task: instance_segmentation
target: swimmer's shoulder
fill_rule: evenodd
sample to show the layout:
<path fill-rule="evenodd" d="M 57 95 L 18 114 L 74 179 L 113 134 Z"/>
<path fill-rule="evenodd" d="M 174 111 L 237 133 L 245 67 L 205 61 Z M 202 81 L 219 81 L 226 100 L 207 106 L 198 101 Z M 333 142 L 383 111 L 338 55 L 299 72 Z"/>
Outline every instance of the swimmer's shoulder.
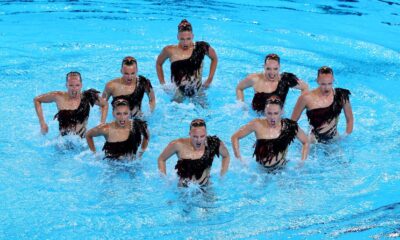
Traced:
<path fill-rule="evenodd" d="M 263 118 L 256 118 L 254 119 L 248 123 L 249 127 L 253 128 L 251 129 L 256 129 L 260 127 L 263 127 L 265 124 L 265 119 Z"/>
<path fill-rule="evenodd" d="M 245 82 L 252 83 L 253 85 L 260 81 L 262 73 L 252 73 L 248 74 L 244 80 Z"/>
<path fill-rule="evenodd" d="M 120 83 L 120 78 L 116 78 L 114 79 L 113 79 L 106 83 L 105 89 L 110 93 L 112 94 L 114 91 L 116 87 L 117 86 L 122 83 Z"/>
<path fill-rule="evenodd" d="M 304 92 L 299 98 L 299 100 L 303 101 L 303 102 L 307 103 L 311 101 L 312 101 L 312 99 L 316 97 L 317 94 L 316 93 L 317 90 L 315 89 L 313 90 Z"/>
<path fill-rule="evenodd" d="M 163 48 L 163 53 L 168 54 L 166 55 L 170 55 L 176 51 L 177 51 L 178 47 L 177 45 L 168 45 Z"/>
<path fill-rule="evenodd" d="M 187 139 L 185 138 L 178 138 L 180 139 L 176 139 L 172 141 L 168 144 L 167 148 L 172 149 L 173 149 L 178 152 L 185 147 Z"/>

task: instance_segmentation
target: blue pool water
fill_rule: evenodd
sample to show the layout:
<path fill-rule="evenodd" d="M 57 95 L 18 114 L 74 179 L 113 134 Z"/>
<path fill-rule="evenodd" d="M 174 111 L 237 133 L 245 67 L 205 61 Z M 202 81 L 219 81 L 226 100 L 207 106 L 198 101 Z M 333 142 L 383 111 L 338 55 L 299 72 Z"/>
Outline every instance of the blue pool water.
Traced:
<path fill-rule="evenodd" d="M 234 238 L 267 239 L 306 239 L 339 238 L 343 239 L 390 238 L 400 237 L 400 117 L 399 102 L 400 46 L 400 5 L 398 1 L 380 0 L 370 1 L 346 0 L 305 3 L 298 1 L 216 1 L 211 0 L 177 1 L 0 1 L 0 105 L 1 109 L 0 160 L 0 239 L 7 239 L 230 239 Z M 259 168 L 252 156 L 254 136 L 241 140 L 242 155 L 250 163 L 246 168 L 234 159 L 229 138 L 237 128 L 256 116 L 235 102 L 235 85 L 249 73 L 261 71 L 264 57 L 269 52 L 277 53 L 282 57 L 281 70 L 295 73 L 314 88 L 317 67 L 324 65 L 333 66 L 336 76 L 336 86 L 350 89 L 355 121 L 354 133 L 339 143 L 328 146 L 313 146 L 304 167 L 299 166 L 300 145 L 297 141 L 289 148 L 288 157 L 291 161 L 285 171 L 276 175 L 268 175 Z M 66 141 L 58 138 L 57 122 L 51 119 L 57 111 L 54 105 L 44 105 L 45 116 L 51 130 L 47 136 L 41 136 L 32 100 L 38 94 L 65 88 L 65 74 L 73 70 L 82 72 L 85 89 L 93 87 L 102 90 L 106 81 L 119 76 L 120 60 L 127 55 L 134 55 L 139 60 L 139 73 L 151 79 L 158 103 L 155 111 L 151 116 L 145 99 L 145 110 L 151 133 L 150 145 L 142 160 L 128 164 L 111 164 L 91 156 L 84 142 L 72 138 L 75 149 L 67 150 Z M 170 102 L 170 97 L 158 84 L 155 69 L 155 60 L 163 46 L 176 43 L 176 26 L 183 17 L 193 23 L 195 40 L 206 40 L 215 48 L 219 57 L 219 64 L 212 87 L 207 91 L 208 107 L 204 109 L 190 102 L 179 104 Z M 204 194 L 195 187 L 179 190 L 174 172 L 175 157 L 167 162 L 168 179 L 160 178 L 157 168 L 157 157 L 169 141 L 188 134 L 188 123 L 198 116 L 207 120 L 209 134 L 217 134 L 227 145 L 232 157 L 229 171 L 223 179 L 218 178 L 220 160 L 213 161 L 212 186 Z M 285 108 L 285 116 L 290 115 L 299 93 L 290 91 Z M 89 120 L 89 128 L 99 123 L 99 111 L 95 108 Z M 253 92 L 245 90 L 245 103 L 249 106 Z M 307 130 L 307 122 L 303 115 L 299 124 Z M 342 116 L 339 129 L 343 133 L 345 124 Z M 98 138 L 95 145 L 100 149 L 104 141 Z M 169 77 L 169 64 L 165 63 L 165 73 Z"/>

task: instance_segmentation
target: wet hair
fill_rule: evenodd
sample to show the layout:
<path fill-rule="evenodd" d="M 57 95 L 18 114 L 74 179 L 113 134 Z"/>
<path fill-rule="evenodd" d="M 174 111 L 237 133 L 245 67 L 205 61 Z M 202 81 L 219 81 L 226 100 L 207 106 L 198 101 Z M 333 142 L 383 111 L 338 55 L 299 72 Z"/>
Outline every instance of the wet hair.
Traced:
<path fill-rule="evenodd" d="M 194 127 L 203 127 L 203 125 L 206 129 L 206 124 L 204 120 L 202 119 L 194 119 L 190 124 L 190 129 L 192 129 Z"/>
<path fill-rule="evenodd" d="M 273 53 L 269 53 L 271 54 L 266 55 L 265 59 L 264 64 L 268 61 L 266 60 L 274 60 L 278 62 L 280 65 L 280 58 L 277 54 Z"/>
<path fill-rule="evenodd" d="M 82 84 L 82 78 L 80 73 L 76 71 L 72 71 L 66 74 L 66 82 L 68 82 L 68 77 L 71 76 L 79 76 L 80 81 Z"/>
<path fill-rule="evenodd" d="M 118 99 L 112 102 L 113 112 L 117 107 L 122 106 L 128 106 L 126 107 L 130 108 L 129 103 L 127 100 L 120 98 L 122 99 Z"/>
<path fill-rule="evenodd" d="M 279 105 L 282 110 L 283 106 L 283 103 L 281 99 L 276 95 L 273 95 L 266 100 L 266 104 L 265 107 L 266 107 L 271 104 L 275 104 Z"/>
<path fill-rule="evenodd" d="M 330 74 L 334 75 L 332 68 L 331 68 L 327 66 L 323 66 L 319 68 L 318 71 L 317 76 L 319 76 L 321 74 Z"/>
<path fill-rule="evenodd" d="M 125 64 L 125 66 L 129 66 L 136 65 L 137 67 L 137 61 L 134 57 L 130 56 L 126 56 L 122 61 L 121 65 L 121 69 Z"/>
<path fill-rule="evenodd" d="M 179 23 L 178 28 L 178 32 L 182 32 L 187 31 L 192 32 L 192 25 L 185 19 L 184 19 Z"/>

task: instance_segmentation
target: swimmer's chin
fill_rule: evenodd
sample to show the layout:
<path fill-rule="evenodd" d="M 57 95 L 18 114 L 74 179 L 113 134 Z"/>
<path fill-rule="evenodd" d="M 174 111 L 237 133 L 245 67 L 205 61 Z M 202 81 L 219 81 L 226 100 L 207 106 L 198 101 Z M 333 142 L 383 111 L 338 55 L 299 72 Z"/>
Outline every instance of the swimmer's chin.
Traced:
<path fill-rule="evenodd" d="M 269 80 L 274 80 L 276 77 L 276 75 L 274 74 L 268 74 L 267 76 Z"/>
<path fill-rule="evenodd" d="M 200 149 L 202 145 L 203 144 L 197 144 L 195 145 L 196 149 Z"/>

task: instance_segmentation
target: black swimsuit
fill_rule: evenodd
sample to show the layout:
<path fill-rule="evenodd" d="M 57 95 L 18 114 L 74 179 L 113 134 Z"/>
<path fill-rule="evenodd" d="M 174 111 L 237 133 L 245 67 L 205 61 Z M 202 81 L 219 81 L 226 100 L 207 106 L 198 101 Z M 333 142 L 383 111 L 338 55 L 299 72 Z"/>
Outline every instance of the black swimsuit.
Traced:
<path fill-rule="evenodd" d="M 82 137 L 84 136 L 86 129 L 83 125 L 82 129 L 78 132 L 75 132 L 76 128 L 76 125 L 84 123 L 89 118 L 90 107 L 94 105 L 99 98 L 98 93 L 100 92 L 94 89 L 90 89 L 83 92 L 82 91 L 82 95 L 80 104 L 77 109 L 73 110 L 59 110 L 57 114 L 54 117 L 54 119 L 58 119 L 59 123 L 59 130 L 62 136 L 69 134 L 76 134 Z"/>
<path fill-rule="evenodd" d="M 284 166 L 287 161 L 284 156 L 287 149 L 290 144 L 296 136 L 298 129 L 298 124 L 294 121 L 286 118 L 281 120 L 281 132 L 278 138 L 272 139 L 257 139 L 255 148 L 253 156 L 255 155 L 257 161 L 271 172 Z M 279 160 L 279 154 L 283 154 Z M 271 163 L 275 160 L 275 161 L 272 165 Z"/>
<path fill-rule="evenodd" d="M 105 142 L 103 147 L 103 151 L 105 151 L 105 158 L 112 159 L 119 159 L 128 157 L 136 155 L 137 150 L 141 143 L 142 136 L 147 139 L 148 137 L 146 130 L 147 126 L 146 122 L 135 118 L 132 122 L 132 129 L 131 129 L 127 140 L 118 142 Z"/>
<path fill-rule="evenodd" d="M 195 95 L 197 91 L 201 88 L 202 82 L 201 76 L 202 66 L 203 61 L 204 57 L 208 53 L 210 45 L 206 42 L 200 41 L 196 42 L 191 56 L 187 59 L 175 61 L 171 63 L 171 81 L 177 86 L 179 91 L 185 96 L 191 96 Z"/>
<path fill-rule="evenodd" d="M 186 185 L 185 181 L 190 181 L 194 175 L 196 179 L 200 179 L 202 176 L 205 170 L 211 168 L 215 155 L 219 156 L 220 139 L 215 136 L 207 136 L 205 149 L 202 157 L 198 159 L 179 159 L 175 167 L 177 171 L 178 176 L 183 180 Z M 208 176 L 198 184 L 203 185 L 208 183 L 209 176 Z"/>
<path fill-rule="evenodd" d="M 150 93 L 152 86 L 150 80 L 146 78 L 143 76 L 139 75 L 139 76 L 136 83 L 136 87 L 134 91 L 130 94 L 126 95 L 122 95 L 113 97 L 112 104 L 117 100 L 120 99 L 124 99 L 128 101 L 130 106 L 131 111 L 136 108 L 140 111 L 135 112 L 133 116 L 131 117 L 134 117 L 140 112 L 141 108 L 142 101 L 145 92 Z"/>
<path fill-rule="evenodd" d="M 317 141 L 322 143 L 326 143 L 333 139 L 337 134 L 337 123 L 332 128 L 325 132 L 320 131 L 324 129 L 322 127 L 325 123 L 329 123 L 332 121 L 337 121 L 343 107 L 349 100 L 349 95 L 351 95 L 350 91 L 346 89 L 339 88 L 335 88 L 334 93 L 334 98 L 332 104 L 327 107 L 308 110 L 306 112 L 309 122 L 312 127 L 312 132 L 315 136 Z"/>
<path fill-rule="evenodd" d="M 289 73 L 285 72 L 281 74 L 281 78 L 276 89 L 272 92 L 268 93 L 264 92 L 256 92 L 253 98 L 252 103 L 252 109 L 258 112 L 264 112 L 266 100 L 272 96 L 275 95 L 279 97 L 283 103 L 284 103 L 290 87 L 291 88 L 292 88 L 298 85 L 298 80 L 297 76 L 291 73 Z"/>

